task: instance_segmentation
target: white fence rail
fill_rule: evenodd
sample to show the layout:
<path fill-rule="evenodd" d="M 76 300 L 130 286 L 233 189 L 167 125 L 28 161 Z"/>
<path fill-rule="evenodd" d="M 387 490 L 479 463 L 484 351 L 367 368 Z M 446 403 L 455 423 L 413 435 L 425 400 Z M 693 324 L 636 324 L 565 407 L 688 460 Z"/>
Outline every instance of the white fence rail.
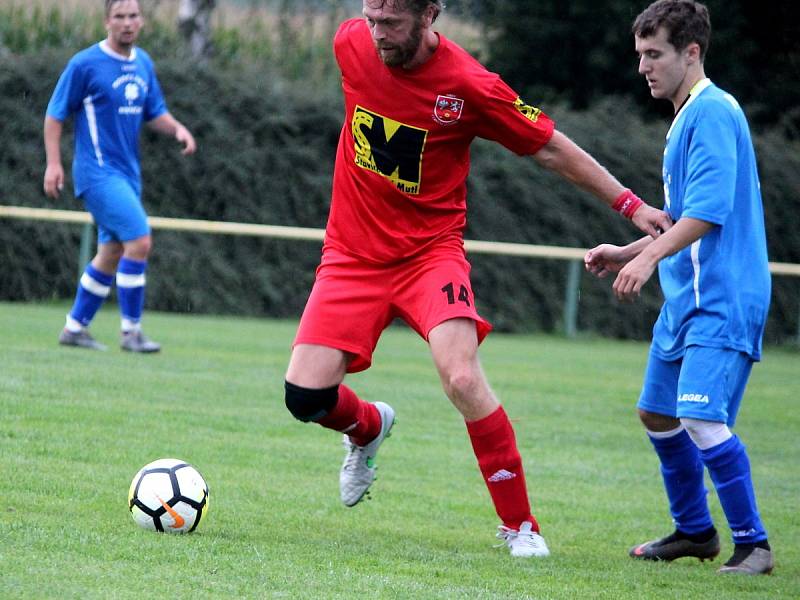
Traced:
<path fill-rule="evenodd" d="M 588 249 L 487 241 L 465 240 L 467 252 L 474 253 L 553 259 L 570 261 L 565 299 L 564 324 L 566 335 L 573 336 L 576 330 L 579 283 L 583 257 Z M 151 228 L 199 233 L 254 236 L 278 239 L 323 241 L 324 230 L 320 229 L 215 221 L 154 217 L 149 218 Z M 85 225 L 79 261 L 79 270 L 83 268 L 88 259 L 92 218 L 87 212 L 0 205 L 0 218 L 31 220 L 81 224 Z M 800 264 L 769 262 L 772 275 L 794 276 L 800 277 Z M 800 323 L 798 323 L 798 341 L 800 343 Z"/>

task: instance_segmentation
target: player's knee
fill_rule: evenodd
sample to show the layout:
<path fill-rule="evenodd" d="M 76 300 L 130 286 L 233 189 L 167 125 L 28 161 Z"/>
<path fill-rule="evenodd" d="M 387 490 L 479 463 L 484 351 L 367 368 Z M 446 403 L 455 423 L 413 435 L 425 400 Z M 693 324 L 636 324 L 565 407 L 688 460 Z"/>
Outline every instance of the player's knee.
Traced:
<path fill-rule="evenodd" d="M 317 421 L 327 415 L 335 406 L 338 400 L 338 385 L 327 388 L 317 389 L 304 388 L 285 381 L 285 403 L 287 408 L 294 417 L 302 422 Z"/>
<path fill-rule="evenodd" d="M 123 244 L 116 242 L 109 242 L 99 244 L 97 253 L 92 262 L 95 267 L 105 273 L 114 273 L 120 260 L 123 255 Z"/>
<path fill-rule="evenodd" d="M 124 246 L 126 255 L 135 260 L 146 261 L 152 251 L 152 238 L 149 234 L 126 242 L 125 241 Z"/>
<path fill-rule="evenodd" d="M 109 243 L 104 245 L 103 255 L 110 260 L 118 262 L 122 258 L 124 249 L 123 245 L 119 243 Z"/>
<path fill-rule="evenodd" d="M 660 432 L 673 430 L 679 427 L 681 423 L 677 418 L 667 415 L 650 412 L 645 410 L 639 409 L 639 417 L 642 423 L 648 431 Z"/>
<path fill-rule="evenodd" d="M 732 437 L 732 433 L 725 423 L 683 417 L 680 420 L 692 440 L 699 449 L 703 450 L 711 448 L 720 444 L 726 441 Z"/>
<path fill-rule="evenodd" d="M 457 368 L 445 374 L 443 378 L 443 384 L 448 397 L 453 398 L 467 398 L 473 395 L 480 383 L 480 375 L 469 368 Z"/>

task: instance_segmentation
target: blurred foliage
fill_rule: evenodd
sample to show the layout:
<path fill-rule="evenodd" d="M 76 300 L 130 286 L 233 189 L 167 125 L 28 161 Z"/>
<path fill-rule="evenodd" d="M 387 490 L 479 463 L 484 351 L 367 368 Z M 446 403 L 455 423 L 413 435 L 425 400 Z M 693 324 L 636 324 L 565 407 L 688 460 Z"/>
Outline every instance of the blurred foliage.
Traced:
<path fill-rule="evenodd" d="M 574 108 L 587 108 L 604 94 L 631 96 L 652 114 L 668 115 L 672 105 L 650 99 L 647 87 L 638 72 L 631 27 L 635 18 L 648 4 L 648 0 L 633 3 L 628 0 L 571 0 L 538 0 L 534 2 L 510 2 L 502 0 L 483 0 L 485 23 L 490 32 L 491 66 L 501 72 L 510 84 L 534 101 L 554 96 L 566 98 Z M 795 1 L 754 2 L 750 0 L 706 0 L 712 23 L 712 37 L 706 61 L 706 73 L 717 84 L 738 98 L 755 124 L 781 124 L 785 134 L 800 139 L 800 28 Z"/>
<path fill-rule="evenodd" d="M 170 110 L 191 128 L 200 146 L 197 155 L 182 158 L 175 143 L 145 131 L 142 142 L 145 205 L 150 215 L 322 228 L 326 221 L 336 145 L 341 128 L 342 102 L 325 32 L 337 22 L 324 12 L 310 24 L 290 19 L 287 12 L 284 33 L 252 19 L 245 28 L 216 28 L 218 56 L 208 65 L 192 64 L 183 52 L 177 34 L 169 24 L 150 22 L 140 43 L 154 56 Z M 170 311 L 294 317 L 301 313 L 319 260 L 320 244 L 155 230 L 148 289 L 148 308 Z M 1 204 L 80 209 L 82 204 L 72 198 L 69 174 L 64 199 L 54 203 L 41 192 L 44 159 L 41 128 L 45 108 L 57 78 L 72 53 L 102 36 L 86 24 L 86 15 L 65 17 L 56 11 L 25 19 L 0 7 L 0 28 L 7 51 L 0 57 L 0 174 Z M 587 248 L 604 241 L 625 243 L 638 237 L 634 228 L 600 203 L 533 163 L 489 142 L 475 142 L 469 187 L 469 238 Z M 661 204 L 660 161 L 668 121 L 643 118 L 630 98 L 600 97 L 586 110 L 576 110 L 564 102 L 545 107 L 560 127 L 617 176 L 653 204 Z M 502 331 L 558 331 L 562 326 L 567 262 L 554 260 L 495 257 L 472 254 L 474 287 L 481 312 Z M 1 220 L 0 225 L 0 298 L 8 301 L 72 298 L 76 282 L 80 226 Z M 794 225 L 800 206 L 800 145 L 774 126 L 755 136 L 760 163 L 771 261 L 800 262 L 800 233 Z M 622 306 L 612 299 L 609 282 L 582 276 L 578 329 L 621 338 L 647 339 L 661 302 L 657 282 L 651 281 L 639 303 Z M 776 277 L 767 340 L 778 343 L 797 336 L 800 278 Z M 275 54 L 282 38 L 307 58 L 293 62 Z M 30 31 L 57 21 L 71 33 L 44 35 Z M 65 166 L 72 160 L 72 138 L 69 124 L 62 142 Z M 8 21 L 28 32 L 10 44 Z M 296 27 L 314 28 L 311 37 L 296 35 Z"/>

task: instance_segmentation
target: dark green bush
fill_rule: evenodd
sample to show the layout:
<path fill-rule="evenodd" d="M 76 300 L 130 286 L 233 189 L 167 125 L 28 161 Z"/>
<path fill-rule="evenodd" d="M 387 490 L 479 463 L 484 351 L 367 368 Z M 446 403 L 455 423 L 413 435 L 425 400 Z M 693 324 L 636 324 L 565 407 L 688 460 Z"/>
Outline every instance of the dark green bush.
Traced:
<path fill-rule="evenodd" d="M 182 158 L 175 143 L 150 133 L 142 135 L 144 202 L 150 215 L 324 228 L 328 209 L 333 163 L 342 115 L 340 92 L 329 84 L 330 72 L 322 82 L 309 77 L 293 82 L 272 63 L 254 58 L 235 60 L 229 55 L 205 67 L 188 63 L 165 28 L 154 40 L 164 54 L 153 53 L 171 111 L 194 131 L 200 147 L 195 157 Z M 301 313 L 320 253 L 320 243 L 156 231 L 148 288 L 148 307 L 170 311 L 294 317 Z M 532 159 L 517 157 L 495 144 L 479 141 L 473 147 L 473 167 L 469 182 L 469 238 L 587 248 L 605 241 L 625 243 L 638 237 L 635 229 L 599 202 L 537 166 Z M 80 209 L 69 192 L 58 203 L 45 198 L 41 190 L 44 161 L 41 129 L 45 108 L 58 75 L 75 49 L 52 48 L 0 56 L 0 204 Z M 584 147 L 621 180 L 655 205 L 661 205 L 660 162 L 667 122 L 645 122 L 628 100 L 604 99 L 582 113 L 555 105 L 544 108 L 555 118 L 560 129 Z M 561 327 L 567 264 L 561 261 L 476 255 L 472 255 L 474 287 L 482 313 L 503 331 L 557 331 Z M 80 227 L 0 219 L 0 299 L 22 301 L 72 297 L 75 288 Z M 800 233 L 794 225 L 800 202 L 800 147 L 775 132 L 757 136 L 771 261 L 800 262 Z M 622 338 L 647 339 L 661 301 L 657 281 L 651 281 L 639 303 L 620 307 L 610 294 L 610 281 L 597 281 L 584 274 L 581 281 L 579 329 Z M 797 336 L 800 301 L 800 279 L 776 276 L 767 340 L 778 343 Z M 71 129 L 68 125 L 62 145 L 66 168 L 71 160 Z"/>

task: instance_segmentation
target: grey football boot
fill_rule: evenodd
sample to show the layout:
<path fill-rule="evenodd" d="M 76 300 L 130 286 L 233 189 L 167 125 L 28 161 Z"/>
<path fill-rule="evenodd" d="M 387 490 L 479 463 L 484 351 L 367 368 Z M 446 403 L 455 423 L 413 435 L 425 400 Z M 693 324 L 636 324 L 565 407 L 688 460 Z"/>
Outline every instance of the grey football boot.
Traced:
<path fill-rule="evenodd" d="M 376 402 L 374 404 L 381 416 L 381 429 L 377 437 L 365 446 L 358 446 L 351 441 L 348 435 L 344 435 L 343 442 L 347 452 L 340 473 L 340 496 L 343 503 L 349 507 L 355 506 L 367 493 L 375 478 L 376 473 L 375 459 L 379 447 L 389 435 L 395 419 L 395 412 L 389 405 L 382 402 Z"/>
<path fill-rule="evenodd" d="M 141 330 L 133 330 L 135 331 L 122 332 L 120 346 L 122 350 L 131 352 L 142 353 L 155 353 L 161 351 L 161 345 L 151 340 L 143 334 Z"/>
<path fill-rule="evenodd" d="M 771 574 L 774 566 L 774 558 L 771 550 L 763 548 L 739 545 L 736 545 L 733 556 L 717 571 L 722 574 L 733 573 L 750 575 Z"/>
<path fill-rule="evenodd" d="M 107 350 L 106 346 L 96 341 L 85 327 L 78 332 L 72 332 L 65 328 L 61 332 L 58 340 L 60 345 L 83 348 L 101 351 Z"/>

